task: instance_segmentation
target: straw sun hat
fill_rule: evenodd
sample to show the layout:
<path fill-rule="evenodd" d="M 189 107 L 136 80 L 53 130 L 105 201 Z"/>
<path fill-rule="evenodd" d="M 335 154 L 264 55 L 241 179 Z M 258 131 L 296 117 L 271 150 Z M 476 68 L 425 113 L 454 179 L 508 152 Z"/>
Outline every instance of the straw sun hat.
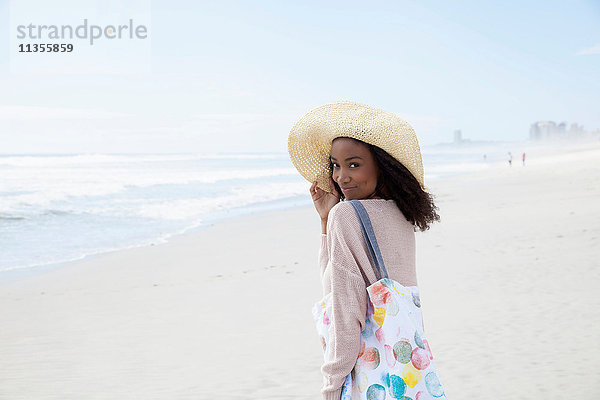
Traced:
<path fill-rule="evenodd" d="M 333 139 L 337 137 L 350 137 L 380 147 L 407 168 L 419 183 L 422 189 L 427 191 L 424 185 L 422 160 L 420 149 L 416 135 L 413 129 L 408 123 L 392 113 L 363 104 L 347 101 L 339 101 L 320 106 L 308 112 L 291 129 L 288 140 L 288 151 L 293 164 L 302 176 L 310 182 L 317 181 L 317 186 L 329 193 L 329 177 L 331 173 L 329 158 Z"/>

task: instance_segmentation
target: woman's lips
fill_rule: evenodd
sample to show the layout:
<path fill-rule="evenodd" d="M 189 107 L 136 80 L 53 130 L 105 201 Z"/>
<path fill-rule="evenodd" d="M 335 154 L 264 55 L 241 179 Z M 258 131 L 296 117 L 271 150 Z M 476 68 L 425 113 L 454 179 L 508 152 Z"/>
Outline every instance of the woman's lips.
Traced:
<path fill-rule="evenodd" d="M 344 193 L 349 191 L 355 189 L 355 187 L 350 187 L 352 188 L 343 188 L 341 189 Z"/>

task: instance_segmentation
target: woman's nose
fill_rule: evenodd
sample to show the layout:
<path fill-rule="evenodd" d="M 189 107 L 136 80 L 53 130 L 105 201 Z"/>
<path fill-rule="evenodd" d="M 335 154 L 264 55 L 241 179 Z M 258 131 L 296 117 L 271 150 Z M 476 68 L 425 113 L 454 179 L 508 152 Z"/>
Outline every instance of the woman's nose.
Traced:
<path fill-rule="evenodd" d="M 337 180 L 336 180 L 338 184 L 341 183 L 345 183 L 349 181 L 349 177 L 348 175 L 344 173 L 340 173 L 337 177 Z"/>

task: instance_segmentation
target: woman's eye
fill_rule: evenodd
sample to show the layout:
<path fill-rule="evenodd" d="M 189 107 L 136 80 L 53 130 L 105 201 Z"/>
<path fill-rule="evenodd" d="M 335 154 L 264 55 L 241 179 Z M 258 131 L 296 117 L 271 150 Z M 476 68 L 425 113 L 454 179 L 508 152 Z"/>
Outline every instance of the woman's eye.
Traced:
<path fill-rule="evenodd" d="M 331 168 L 338 167 L 337 163 L 331 163 L 329 164 Z M 351 166 L 356 165 L 354 166 L 359 166 L 359 164 L 357 163 L 351 163 L 349 165 Z"/>

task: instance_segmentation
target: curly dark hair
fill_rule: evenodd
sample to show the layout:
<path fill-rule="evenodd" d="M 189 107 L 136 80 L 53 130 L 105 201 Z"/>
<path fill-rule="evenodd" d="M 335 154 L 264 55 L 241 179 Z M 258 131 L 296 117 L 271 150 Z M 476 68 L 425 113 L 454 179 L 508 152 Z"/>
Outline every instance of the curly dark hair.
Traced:
<path fill-rule="evenodd" d="M 407 220 L 415 226 L 415 230 L 419 229 L 422 231 L 428 230 L 432 222 L 441 220 L 437 212 L 438 208 L 434 203 L 434 196 L 424 191 L 417 180 L 407 168 L 384 150 L 377 146 L 352 138 L 353 139 L 368 146 L 379 168 L 379 174 L 376 189 L 376 195 L 384 199 L 393 199 Z M 341 200 L 346 200 L 338 184 L 334 180 L 334 185 L 336 189 L 341 195 Z"/>

